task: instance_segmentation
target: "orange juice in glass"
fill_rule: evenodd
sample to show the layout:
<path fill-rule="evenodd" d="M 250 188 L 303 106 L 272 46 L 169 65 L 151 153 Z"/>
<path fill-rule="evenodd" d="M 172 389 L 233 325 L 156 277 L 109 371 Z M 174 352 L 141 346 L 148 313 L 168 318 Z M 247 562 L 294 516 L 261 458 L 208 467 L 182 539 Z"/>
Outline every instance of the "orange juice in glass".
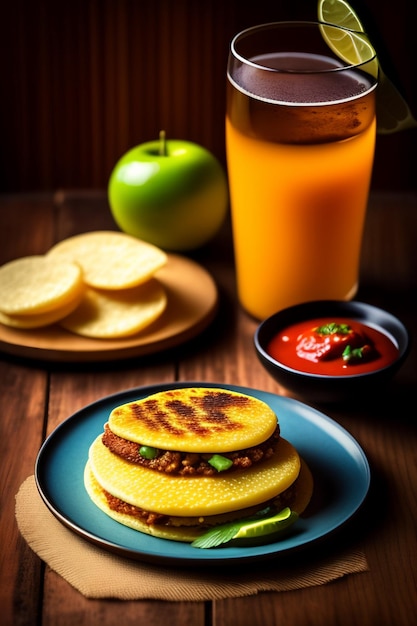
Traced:
<path fill-rule="evenodd" d="M 305 22 L 283 22 L 258 26 L 242 32 L 233 39 L 228 64 L 226 140 L 233 234 L 239 299 L 243 307 L 256 318 L 262 319 L 279 310 L 304 301 L 327 299 L 345 300 L 353 297 L 357 290 L 362 237 L 372 170 L 376 129 L 375 110 L 375 90 L 377 81 L 369 69 L 375 61 L 372 47 L 367 57 L 354 64 L 344 61 L 331 51 L 320 24 Z M 343 30 L 326 25 L 331 42 Z M 358 35 L 349 31 L 346 36 L 352 39 Z"/>

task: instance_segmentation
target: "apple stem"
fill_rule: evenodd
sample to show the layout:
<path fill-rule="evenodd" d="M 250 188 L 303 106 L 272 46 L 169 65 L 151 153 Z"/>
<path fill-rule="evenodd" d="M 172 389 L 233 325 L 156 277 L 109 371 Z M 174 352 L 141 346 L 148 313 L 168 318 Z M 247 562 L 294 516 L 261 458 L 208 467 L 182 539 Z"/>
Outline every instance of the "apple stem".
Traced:
<path fill-rule="evenodd" d="M 161 130 L 159 134 L 159 155 L 162 156 L 167 156 L 166 141 L 166 134 L 164 130 Z"/>

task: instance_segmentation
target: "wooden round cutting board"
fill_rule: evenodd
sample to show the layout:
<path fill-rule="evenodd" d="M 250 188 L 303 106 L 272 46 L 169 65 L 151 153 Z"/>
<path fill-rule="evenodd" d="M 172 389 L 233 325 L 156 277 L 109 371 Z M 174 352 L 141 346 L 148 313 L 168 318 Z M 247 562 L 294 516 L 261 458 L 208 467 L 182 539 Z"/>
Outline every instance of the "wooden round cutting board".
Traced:
<path fill-rule="evenodd" d="M 136 335 L 126 338 L 114 339 L 91 339 L 68 332 L 58 325 L 29 330 L 19 330 L 0 325 L 0 351 L 16 356 L 58 362 L 86 362 L 116 360 L 149 354 L 174 347 L 192 338 L 204 330 L 213 319 L 217 309 L 218 293 L 214 280 L 204 268 L 195 262 L 180 255 L 168 254 L 168 261 L 165 267 L 158 271 L 157 278 L 165 288 L 168 298 L 167 308 L 161 317 L 149 327 Z"/>

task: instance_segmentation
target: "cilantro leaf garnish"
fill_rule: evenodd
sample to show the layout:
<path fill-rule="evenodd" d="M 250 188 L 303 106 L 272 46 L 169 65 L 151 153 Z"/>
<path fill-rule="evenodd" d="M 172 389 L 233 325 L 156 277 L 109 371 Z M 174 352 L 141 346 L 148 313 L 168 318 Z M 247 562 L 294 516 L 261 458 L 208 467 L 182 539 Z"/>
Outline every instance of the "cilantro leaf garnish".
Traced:
<path fill-rule="evenodd" d="M 338 324 L 334 322 L 329 323 L 314 329 L 317 334 L 324 335 L 340 334 L 345 335 L 351 333 L 351 328 L 348 324 L 344 323 Z"/>
<path fill-rule="evenodd" d="M 352 360 L 359 360 L 363 359 L 365 355 L 369 350 L 369 346 L 364 346 L 357 348 L 353 348 L 349 345 L 347 345 L 342 354 L 342 357 L 345 362 L 348 362 Z"/>

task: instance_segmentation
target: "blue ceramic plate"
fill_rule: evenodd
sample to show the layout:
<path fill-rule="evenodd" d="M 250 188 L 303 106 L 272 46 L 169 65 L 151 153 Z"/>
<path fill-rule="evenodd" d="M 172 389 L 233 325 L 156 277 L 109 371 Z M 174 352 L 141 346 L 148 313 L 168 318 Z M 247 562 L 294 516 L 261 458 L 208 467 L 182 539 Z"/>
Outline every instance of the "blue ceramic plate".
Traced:
<path fill-rule="evenodd" d="M 360 507 L 368 492 L 370 481 L 370 469 L 365 454 L 354 438 L 332 419 L 310 407 L 292 399 L 249 388 L 192 382 L 167 384 L 132 389 L 106 397 L 85 407 L 63 422 L 46 440 L 38 455 L 35 468 L 35 477 L 40 494 L 51 512 L 65 525 L 86 539 L 107 550 L 134 559 L 157 563 L 194 564 L 258 560 L 264 559 L 306 546 L 340 528 Z M 90 445 L 102 430 L 110 412 L 115 406 L 142 398 L 158 391 L 189 386 L 227 388 L 256 397 L 269 404 L 278 416 L 282 435 L 294 445 L 310 467 L 315 481 L 315 491 L 308 516 L 299 519 L 290 533 L 276 542 L 253 546 L 225 546 L 207 550 L 190 547 L 191 545 L 148 536 L 120 524 L 108 517 L 91 502 L 84 488 L 83 473 Z"/>

